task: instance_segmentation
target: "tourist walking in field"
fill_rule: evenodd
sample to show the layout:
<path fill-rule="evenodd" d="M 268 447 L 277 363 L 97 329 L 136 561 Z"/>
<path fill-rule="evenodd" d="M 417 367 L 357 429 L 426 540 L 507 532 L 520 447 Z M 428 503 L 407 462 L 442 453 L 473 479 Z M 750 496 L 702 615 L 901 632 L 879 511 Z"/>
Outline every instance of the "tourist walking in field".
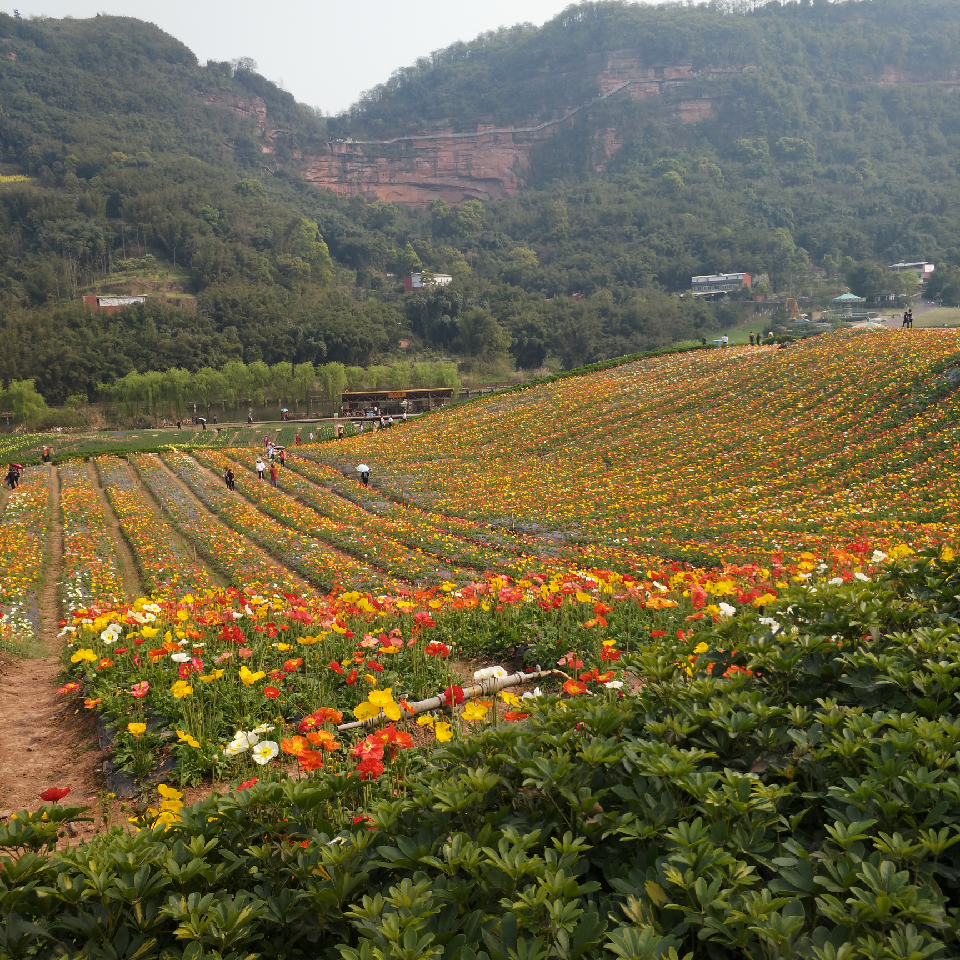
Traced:
<path fill-rule="evenodd" d="M 342 440 L 344 436 L 344 428 L 343 424 L 339 423 L 335 427 L 336 439 Z"/>
<path fill-rule="evenodd" d="M 299 432 L 297 432 L 295 438 L 295 445 L 297 446 L 301 445 L 301 436 Z"/>
<path fill-rule="evenodd" d="M 313 444 L 314 438 L 314 433 L 311 431 L 309 434 L 309 442 Z"/>
<path fill-rule="evenodd" d="M 12 490 L 16 490 L 19 482 L 21 467 L 17 464 L 10 464 L 4 483 Z"/>
<path fill-rule="evenodd" d="M 265 464 L 262 458 L 258 457 L 256 463 L 256 468 L 258 479 L 262 481 L 264 477 L 264 473 L 266 468 Z"/>
<path fill-rule="evenodd" d="M 277 483 L 279 472 L 276 463 L 271 463 L 270 470 L 270 480 L 273 487 L 277 487 Z"/>
<path fill-rule="evenodd" d="M 225 472 L 224 477 L 225 483 L 228 490 L 233 491 L 235 490 L 235 476 L 231 468 L 228 467 Z"/>
<path fill-rule="evenodd" d="M 285 466 L 285 460 L 286 456 L 284 448 L 280 448 L 279 452 L 279 456 L 280 466 L 283 467 Z"/>

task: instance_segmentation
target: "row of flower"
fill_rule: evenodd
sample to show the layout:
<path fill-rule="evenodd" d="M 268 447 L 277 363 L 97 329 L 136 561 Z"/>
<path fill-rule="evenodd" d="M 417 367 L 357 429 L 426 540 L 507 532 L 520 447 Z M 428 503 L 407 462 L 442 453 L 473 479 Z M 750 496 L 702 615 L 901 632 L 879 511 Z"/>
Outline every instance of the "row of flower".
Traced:
<path fill-rule="evenodd" d="M 516 580 L 490 575 L 473 583 L 381 596 L 355 591 L 335 593 L 326 598 L 245 594 L 233 588 L 158 602 L 139 600 L 130 608 L 78 611 L 67 628 L 70 680 L 61 692 L 83 696 L 86 707 L 102 712 L 117 731 L 117 760 L 141 777 L 162 757 L 173 756 L 182 779 L 249 774 L 250 764 L 265 765 L 287 753 L 308 770 L 344 742 L 334 729 L 343 720 L 412 721 L 406 731 L 390 726 L 385 743 L 361 734 L 357 754 L 338 753 L 333 768 L 366 760 L 368 773 L 377 771 L 377 747 L 394 748 L 419 728 L 419 738 L 450 739 L 465 723 L 523 719 L 526 690 L 463 705 L 463 659 L 497 660 L 509 654 L 525 656 L 529 664 L 561 670 L 564 675 L 541 685 L 546 691 L 561 687 L 567 695 L 621 696 L 627 680 L 618 669 L 621 653 L 648 649 L 666 635 L 691 638 L 696 621 L 727 618 L 740 609 L 762 611 L 790 581 L 786 568 L 749 565 L 713 572 L 672 565 L 650 566 L 636 577 L 600 570 L 534 575 Z M 449 714 L 414 717 L 411 702 L 444 692 Z M 867 563 L 857 576 L 869 580 L 873 569 Z M 482 668 L 479 677 L 495 675 L 501 668 Z M 689 670 L 685 661 L 670 669 Z"/>
<path fill-rule="evenodd" d="M 136 482 L 125 461 L 115 457 L 103 456 L 95 460 L 98 476 L 125 538 L 133 550 L 145 589 L 155 598 L 175 597 L 211 587 L 215 585 L 206 566 L 188 552 L 181 537 L 162 519 L 157 517 L 140 485 Z"/>
<path fill-rule="evenodd" d="M 366 487 L 315 458 L 329 455 L 324 448 L 306 450 L 291 461 L 292 473 L 281 478 L 281 487 L 295 492 L 319 511 L 338 520 L 349 523 L 352 516 L 343 500 L 355 501 L 370 516 L 364 523 L 373 524 L 394 539 L 443 558 L 449 562 L 482 570 L 509 569 L 526 557 L 544 555 L 543 539 L 513 533 L 485 524 L 423 510 L 403 501 L 403 487 L 391 491 L 398 499 L 389 503 L 389 513 L 384 517 L 384 494 L 379 487 Z M 291 478 L 299 473 L 314 485 L 302 494 Z M 328 498 L 323 496 L 323 488 L 329 488 L 333 495 Z M 319 485 L 320 492 L 306 498 Z M 555 543 L 546 546 L 555 549 Z"/>
<path fill-rule="evenodd" d="M 955 389 L 960 340 L 956 330 L 923 330 L 908 336 L 884 331 L 828 334 L 781 351 L 704 351 L 653 358 L 454 408 L 406 430 L 352 438 L 316 453 L 335 466 L 363 460 L 373 466 L 372 481 L 431 510 L 489 520 L 511 516 L 552 529 L 575 530 L 587 544 L 630 553 L 665 553 L 735 562 L 809 550 L 821 557 L 851 542 L 867 542 L 881 549 L 903 542 L 919 545 L 954 539 L 960 529 L 960 447 L 957 443 L 960 396 Z"/>
<path fill-rule="evenodd" d="M 131 456 L 130 462 L 153 496 L 160 504 L 165 516 L 169 516 L 176 527 L 234 585 L 248 592 L 267 595 L 279 592 L 310 595 L 311 591 L 301 580 L 244 537 L 212 517 L 176 480 L 161 464 L 155 456 L 142 454 Z"/>
<path fill-rule="evenodd" d="M 58 471 L 59 475 L 63 544 L 61 581 L 59 585 L 62 608 L 67 613 L 93 605 L 113 606 L 125 602 L 126 598 L 118 559 L 109 528 L 105 509 L 83 462 L 73 462 L 62 465 Z"/>
<path fill-rule="evenodd" d="M 50 521 L 48 476 L 46 470 L 28 469 L 21 477 L 19 486 L 10 494 L 4 509 L 0 526 L 0 556 L 4 557 L 0 580 L 0 647 L 21 652 L 30 646 L 40 626 L 39 593 L 44 571 L 43 563 Z"/>
<path fill-rule="evenodd" d="M 202 468 L 191 456 L 177 451 L 162 454 L 164 461 L 208 509 L 225 524 L 282 561 L 288 568 L 295 571 L 316 587 L 326 590 L 338 585 L 350 585 L 360 589 L 389 590 L 398 583 L 374 568 L 326 547 L 319 540 L 288 527 L 263 513 L 235 493 L 228 491 L 223 481 Z"/>
<path fill-rule="evenodd" d="M 222 473 L 228 468 L 234 470 L 238 491 L 266 514 L 285 526 L 299 531 L 307 536 L 353 556 L 366 565 L 374 565 L 387 574 L 402 580 L 433 584 L 451 578 L 451 570 L 437 558 L 407 547 L 390 538 L 388 531 L 379 529 L 377 522 L 357 508 L 343 502 L 345 519 L 334 519 L 314 508 L 313 500 L 338 499 L 334 495 L 320 490 L 308 481 L 284 468 L 279 479 L 280 488 L 273 487 L 271 483 L 258 481 L 254 469 L 255 457 L 248 452 L 245 457 L 242 451 L 231 451 L 235 459 L 219 453 L 207 452 L 194 454 L 199 462 Z M 341 576 L 350 576 L 345 570 Z"/>

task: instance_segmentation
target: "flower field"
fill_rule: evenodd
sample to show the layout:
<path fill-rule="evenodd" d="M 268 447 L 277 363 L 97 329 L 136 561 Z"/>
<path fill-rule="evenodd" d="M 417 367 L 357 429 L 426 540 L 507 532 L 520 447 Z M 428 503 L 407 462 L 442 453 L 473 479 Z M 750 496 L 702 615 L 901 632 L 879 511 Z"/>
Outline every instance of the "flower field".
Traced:
<path fill-rule="evenodd" d="M 155 457 L 148 455 L 135 455 L 130 458 L 131 465 L 166 512 L 179 532 L 194 544 L 200 552 L 238 588 L 252 593 L 270 595 L 278 592 L 311 593 L 301 579 L 275 562 L 262 550 L 206 512 L 197 500 L 186 492 L 161 465 Z"/>
<path fill-rule="evenodd" d="M 898 542 L 918 545 L 955 539 L 960 525 L 957 368 L 960 340 L 954 330 L 928 330 L 906 338 L 894 330 L 824 335 L 780 351 L 739 348 L 664 356 L 616 367 L 603 372 L 471 402 L 410 428 L 349 439 L 323 449 L 320 455 L 333 467 L 348 467 L 361 459 L 373 466 L 371 482 L 435 512 L 503 523 L 514 517 L 550 530 L 568 530 L 613 561 L 619 550 L 735 562 L 811 552 L 822 558 L 854 541 L 885 548 Z"/>
<path fill-rule="evenodd" d="M 101 483 L 126 539 L 132 547 L 144 585 L 154 598 L 174 598 L 214 586 L 214 582 L 207 568 L 185 550 L 169 525 L 155 516 L 144 494 L 138 487 L 125 462 L 117 458 L 101 457 L 96 459 L 96 467 Z"/>
<path fill-rule="evenodd" d="M 13 955 L 93 954 L 109 941 L 119 955 L 182 956 L 425 956 L 458 960 L 565 957 L 944 960 L 960 951 L 960 803 L 957 717 L 960 341 L 953 331 L 824 335 L 785 350 L 719 350 L 667 355 L 487 398 L 372 435 L 291 449 L 277 488 L 254 477 L 249 447 L 102 455 L 30 471 L 6 503 L 0 528 L 4 644 L 25 650 L 49 613 L 39 601 L 51 521 L 62 524 L 59 591 L 64 645 L 63 705 L 101 717 L 114 765 L 142 790 L 121 824 L 88 848 L 56 854 L 57 832 L 82 812 L 59 805 L 69 791 L 51 784 L 38 798 L 51 806 L 0 825 L 1 892 L 10 889 L 4 935 Z M 123 596 L 118 524 L 151 597 Z M 233 789 L 190 808 L 182 791 L 220 780 Z M 50 476 L 60 485 L 61 517 L 50 518 Z M 354 480 L 357 462 L 372 465 L 370 488 Z M 238 476 L 234 493 L 220 479 L 228 465 Z"/>
<path fill-rule="evenodd" d="M 313 461 L 316 451 L 306 451 L 305 456 L 297 456 L 290 461 L 291 470 L 280 477 L 280 487 L 291 492 L 320 512 L 344 523 L 363 524 L 371 529 L 373 535 L 379 533 L 446 559 L 450 562 L 482 570 L 513 566 L 522 558 L 556 551 L 556 543 L 545 544 L 536 538 L 515 534 L 483 524 L 429 512 L 398 500 L 385 504 L 383 490 L 365 488 L 327 465 Z M 344 500 L 363 505 L 369 516 L 350 510 Z M 299 482 L 299 474 L 311 484 Z M 327 488 L 337 496 L 327 495 Z"/>
<path fill-rule="evenodd" d="M 108 529 L 105 513 L 84 464 L 84 462 L 67 463 L 59 470 L 60 492 L 63 532 L 63 552 L 60 590 L 63 609 L 66 614 L 91 606 L 104 606 L 111 607 L 123 604 L 126 599 L 116 553 Z"/>
<path fill-rule="evenodd" d="M 39 605 L 39 591 L 44 571 L 44 562 L 49 526 L 49 493 L 48 478 L 45 471 L 32 469 L 25 472 L 17 489 L 10 494 L 4 509 L 0 526 L 0 554 L 3 558 L 3 573 L 0 582 L 0 648 L 20 652 L 28 650 L 40 628 Z"/>
<path fill-rule="evenodd" d="M 221 474 L 229 465 L 237 477 L 237 488 L 241 495 L 278 522 L 338 550 L 350 554 L 366 566 L 373 563 L 386 574 L 421 583 L 436 583 L 450 578 L 450 570 L 439 568 L 437 559 L 417 550 L 408 548 L 390 538 L 386 530 L 369 529 L 361 512 L 344 503 L 346 517 L 333 518 L 313 508 L 312 500 L 321 498 L 323 492 L 312 489 L 309 483 L 283 469 L 276 489 L 267 481 L 258 481 L 253 466 L 256 459 L 248 456 L 248 464 L 218 453 L 203 452 L 196 455 L 198 461 Z M 332 570 L 337 582 L 366 586 L 357 574 L 348 570 Z M 364 572 L 371 584 L 376 574 L 369 569 Z M 286 495 L 287 490 L 298 499 Z"/>
<path fill-rule="evenodd" d="M 227 525 L 278 558 L 313 584 L 321 589 L 347 583 L 363 589 L 386 589 L 397 584 L 373 568 L 322 546 L 319 541 L 277 521 L 239 497 L 230 494 L 222 481 L 201 468 L 192 457 L 176 452 L 165 454 L 163 459 L 205 506 L 215 514 Z M 291 501 L 285 512 L 295 514 L 301 526 L 309 526 L 309 520 Z M 279 498 L 273 502 L 276 509 L 281 507 Z"/>

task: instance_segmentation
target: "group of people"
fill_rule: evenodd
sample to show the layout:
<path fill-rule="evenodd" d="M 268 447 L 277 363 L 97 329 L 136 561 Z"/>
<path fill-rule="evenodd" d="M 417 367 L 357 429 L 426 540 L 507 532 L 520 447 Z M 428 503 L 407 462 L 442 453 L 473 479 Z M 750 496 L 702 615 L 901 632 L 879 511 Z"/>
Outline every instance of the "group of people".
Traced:
<path fill-rule="evenodd" d="M 902 328 L 913 329 L 913 313 L 912 308 L 903 314 L 902 321 Z"/>
<path fill-rule="evenodd" d="M 757 331 L 756 335 L 750 334 L 749 340 L 751 346 L 762 346 L 764 341 L 761 333 Z M 773 342 L 773 334 L 772 332 L 768 334 L 768 341 L 771 345 Z"/>
<path fill-rule="evenodd" d="M 15 490 L 19 484 L 20 478 L 24 469 L 23 465 L 16 463 L 10 463 L 4 482 L 11 490 Z"/>

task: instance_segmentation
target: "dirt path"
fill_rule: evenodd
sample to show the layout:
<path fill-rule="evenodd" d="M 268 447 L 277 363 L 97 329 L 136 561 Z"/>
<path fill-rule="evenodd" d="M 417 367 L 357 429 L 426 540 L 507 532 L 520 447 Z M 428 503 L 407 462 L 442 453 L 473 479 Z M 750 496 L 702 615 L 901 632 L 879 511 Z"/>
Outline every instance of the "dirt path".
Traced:
<path fill-rule="evenodd" d="M 92 720 L 81 708 L 57 694 L 62 641 L 58 634 L 61 613 L 58 595 L 62 564 L 63 541 L 60 514 L 59 476 L 55 467 L 50 467 L 50 499 L 52 519 L 46 557 L 46 577 L 40 598 L 41 627 L 39 640 L 40 656 L 26 659 L 4 658 L 0 661 L 0 744 L 0 816 L 24 809 L 35 809 L 42 804 L 38 795 L 50 786 L 67 786 L 81 803 L 95 794 L 100 783 L 99 771 L 102 759 L 97 749 Z"/>
<path fill-rule="evenodd" d="M 134 553 L 123 534 L 121 526 L 100 483 L 99 477 L 92 461 L 88 460 L 86 464 L 86 471 L 103 509 L 106 521 L 115 550 L 127 600 L 131 602 L 146 595 L 140 576 Z"/>

